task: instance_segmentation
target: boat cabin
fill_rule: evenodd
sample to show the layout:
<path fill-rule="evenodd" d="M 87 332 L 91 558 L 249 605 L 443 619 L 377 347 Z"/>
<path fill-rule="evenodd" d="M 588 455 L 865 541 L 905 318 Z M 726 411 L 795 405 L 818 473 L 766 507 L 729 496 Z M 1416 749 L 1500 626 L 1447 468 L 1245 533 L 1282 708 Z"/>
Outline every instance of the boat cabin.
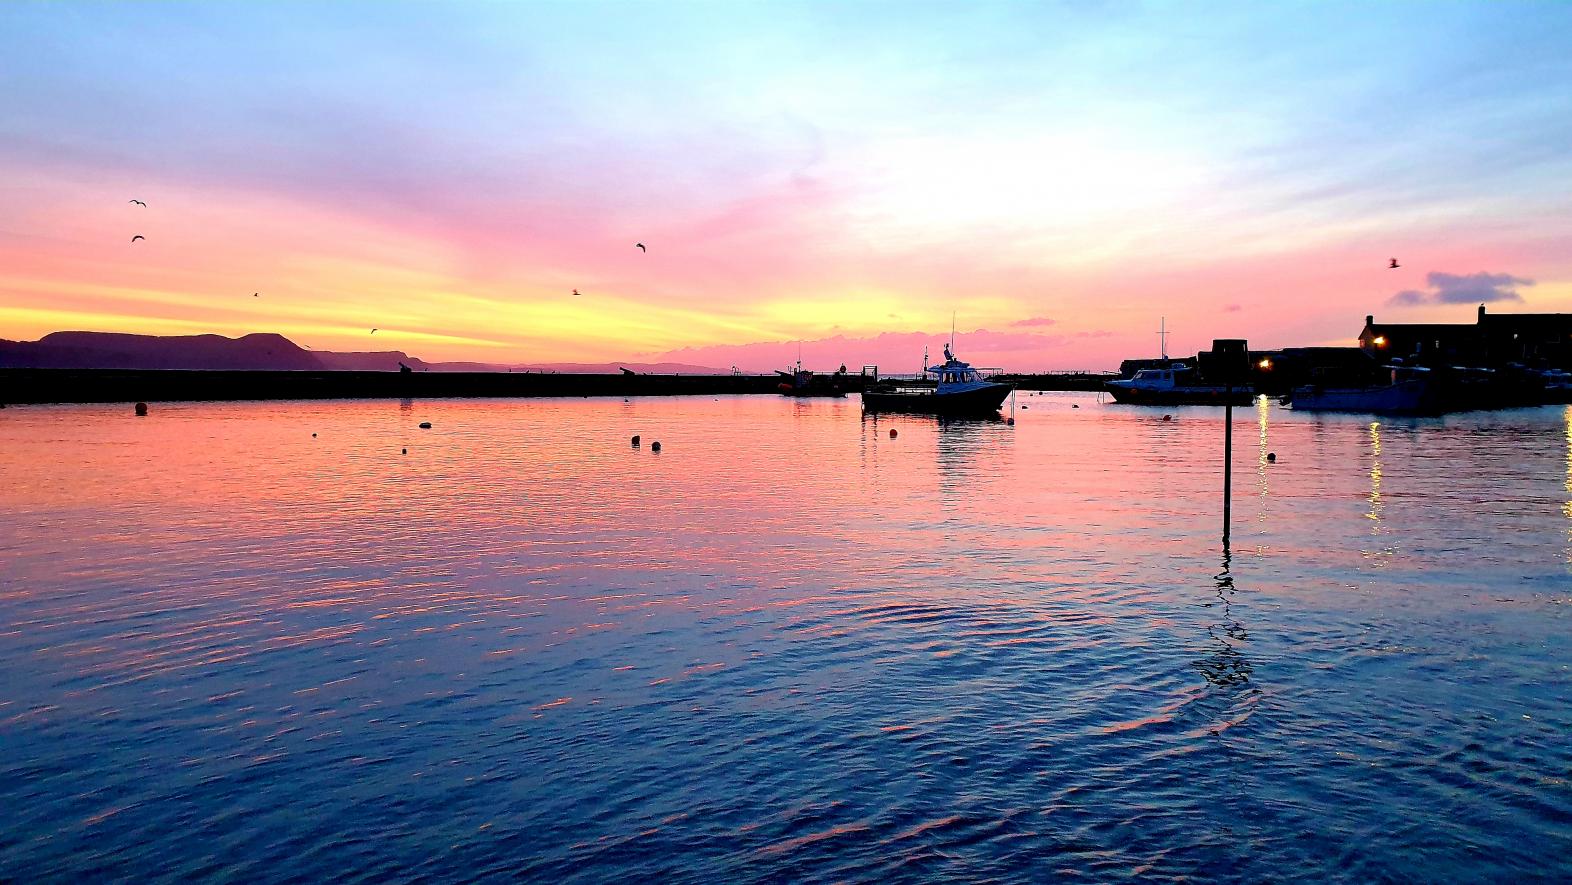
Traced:
<path fill-rule="evenodd" d="M 969 364 L 955 357 L 947 344 L 944 349 L 946 361 L 942 364 L 929 367 L 926 371 L 935 375 L 938 379 L 938 386 L 942 392 L 949 388 L 991 384 L 985 380 L 981 374 Z"/>
<path fill-rule="evenodd" d="M 1144 369 L 1137 371 L 1130 380 L 1131 384 L 1143 387 L 1174 387 L 1181 383 L 1181 376 L 1192 371 L 1185 363 L 1174 363 L 1167 368 Z"/>

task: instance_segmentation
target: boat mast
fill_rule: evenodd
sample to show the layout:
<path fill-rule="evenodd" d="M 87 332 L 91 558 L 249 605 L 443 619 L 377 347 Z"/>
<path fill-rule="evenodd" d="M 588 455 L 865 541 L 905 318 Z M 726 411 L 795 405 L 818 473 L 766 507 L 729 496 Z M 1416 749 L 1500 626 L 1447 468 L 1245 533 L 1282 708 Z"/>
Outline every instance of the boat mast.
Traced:
<path fill-rule="evenodd" d="M 1160 329 L 1159 333 L 1160 339 L 1160 353 L 1162 359 L 1167 360 L 1168 356 L 1166 349 L 1166 317 L 1163 317 L 1160 322 Z"/>

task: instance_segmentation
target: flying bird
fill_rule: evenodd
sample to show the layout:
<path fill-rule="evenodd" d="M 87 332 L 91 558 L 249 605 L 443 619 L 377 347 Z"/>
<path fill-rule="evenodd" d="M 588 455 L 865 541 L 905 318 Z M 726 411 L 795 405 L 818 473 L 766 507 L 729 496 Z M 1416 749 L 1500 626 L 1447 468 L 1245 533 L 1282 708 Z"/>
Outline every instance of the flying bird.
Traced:
<path fill-rule="evenodd" d="M 377 328 L 373 328 L 370 333 L 370 334 L 374 334 L 377 332 Z"/>
<path fill-rule="evenodd" d="M 144 201 L 133 199 L 128 202 L 144 207 L 145 209 L 146 205 Z"/>
<path fill-rule="evenodd" d="M 253 297 L 259 297 L 259 293 L 254 292 L 253 295 Z"/>
<path fill-rule="evenodd" d="M 1390 259 L 1389 269 L 1395 269 L 1401 267 L 1395 257 Z"/>
<path fill-rule="evenodd" d="M 647 249 L 645 245 L 641 243 L 636 243 L 636 247 L 647 253 Z"/>
<path fill-rule="evenodd" d="M 576 288 L 572 290 L 572 295 L 574 296 L 581 297 L 581 294 Z"/>
<path fill-rule="evenodd" d="M 134 242 L 138 240 L 143 240 L 146 238 L 140 235 L 133 236 L 131 241 Z"/>

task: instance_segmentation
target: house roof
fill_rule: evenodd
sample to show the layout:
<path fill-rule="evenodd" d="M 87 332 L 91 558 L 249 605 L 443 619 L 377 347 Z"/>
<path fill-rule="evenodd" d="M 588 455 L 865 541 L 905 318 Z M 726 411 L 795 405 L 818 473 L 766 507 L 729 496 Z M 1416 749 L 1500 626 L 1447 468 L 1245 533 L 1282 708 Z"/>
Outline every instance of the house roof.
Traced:
<path fill-rule="evenodd" d="M 1363 331 L 1376 335 L 1395 335 L 1420 336 L 1451 335 L 1461 333 L 1475 333 L 1480 328 L 1474 324 L 1416 324 L 1394 323 L 1371 323 L 1366 325 Z"/>

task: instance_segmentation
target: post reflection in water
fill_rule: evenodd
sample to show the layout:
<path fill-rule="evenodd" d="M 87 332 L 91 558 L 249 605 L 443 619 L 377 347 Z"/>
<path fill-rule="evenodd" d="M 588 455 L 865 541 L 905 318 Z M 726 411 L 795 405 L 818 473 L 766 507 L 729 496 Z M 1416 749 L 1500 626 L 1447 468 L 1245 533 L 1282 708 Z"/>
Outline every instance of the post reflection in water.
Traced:
<path fill-rule="evenodd" d="M 1231 571 L 1232 555 L 1226 543 L 1223 549 L 1221 570 L 1214 576 L 1212 589 L 1216 597 L 1216 602 L 1208 601 L 1204 606 L 1218 608 L 1219 619 L 1206 627 L 1212 646 L 1212 652 L 1195 664 L 1207 682 L 1219 687 L 1236 688 L 1248 685 L 1253 669 L 1251 662 L 1243 653 L 1242 648 L 1250 638 L 1243 624 L 1234 617 L 1232 599 L 1237 591 Z"/>

